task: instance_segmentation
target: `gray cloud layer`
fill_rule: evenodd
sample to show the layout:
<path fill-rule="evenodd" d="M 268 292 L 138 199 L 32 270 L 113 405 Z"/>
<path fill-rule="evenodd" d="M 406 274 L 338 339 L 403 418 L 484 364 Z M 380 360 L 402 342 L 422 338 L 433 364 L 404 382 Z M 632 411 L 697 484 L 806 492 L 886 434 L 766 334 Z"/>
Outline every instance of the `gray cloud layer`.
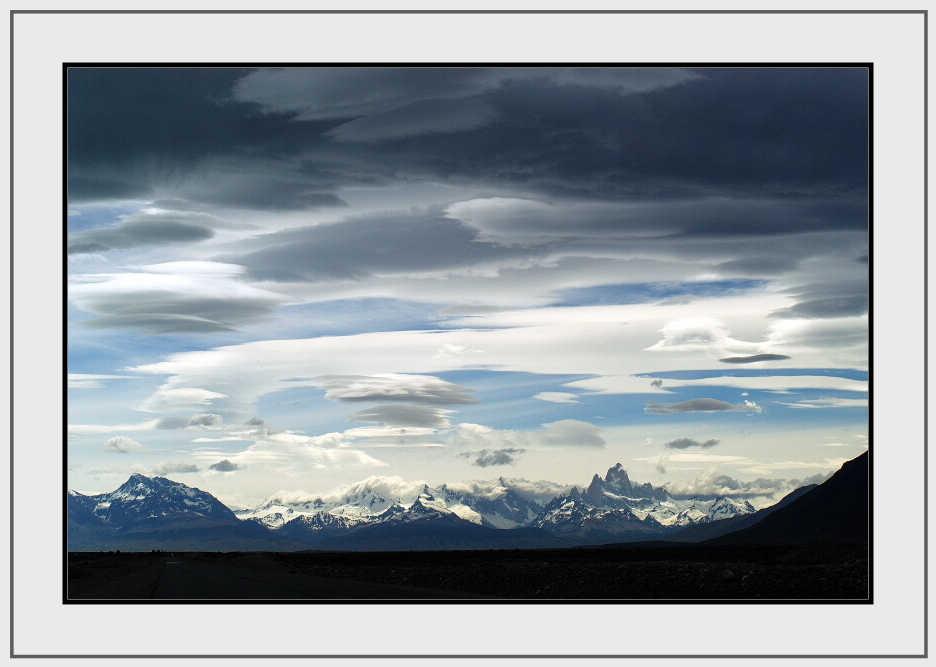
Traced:
<path fill-rule="evenodd" d="M 209 239 L 214 236 L 214 232 L 204 221 L 211 216 L 188 215 L 176 212 L 164 212 L 157 214 L 142 214 L 130 217 L 117 226 L 91 229 L 71 234 L 68 239 L 68 254 L 75 254 L 101 252 L 118 249 L 129 249 L 144 246 L 191 243 Z"/>
<path fill-rule="evenodd" d="M 209 262 L 180 262 L 145 267 L 142 271 L 95 276 L 90 282 L 75 282 L 69 286 L 69 299 L 83 310 L 100 315 L 96 318 L 82 321 L 82 325 L 93 328 L 136 328 L 150 334 L 215 332 L 235 330 L 238 326 L 262 321 L 288 300 L 285 296 L 248 285 L 238 277 L 240 267 Z"/>
<path fill-rule="evenodd" d="M 523 453 L 527 450 L 518 448 L 508 448 L 497 450 L 483 450 L 476 452 L 465 452 L 458 455 L 461 458 L 475 459 L 471 463 L 472 466 L 481 467 L 490 467 L 508 465 L 513 465 L 516 461 L 516 456 Z"/>
<path fill-rule="evenodd" d="M 790 359 L 790 356 L 779 354 L 757 354 L 748 356 L 730 357 L 719 359 L 720 362 L 732 364 L 743 364 L 767 361 L 777 361 Z"/>
<path fill-rule="evenodd" d="M 684 261 L 731 278 L 776 277 L 796 270 L 813 258 L 839 252 L 867 258 L 868 72 L 863 68 L 261 68 L 69 68 L 68 153 L 69 200 L 76 203 L 134 197 L 173 202 L 175 210 L 127 217 L 121 224 L 72 233 L 68 251 L 74 255 L 211 240 L 217 226 L 204 211 L 219 207 L 272 211 L 341 208 L 349 189 L 428 184 L 470 188 L 476 198 L 413 210 L 365 214 L 266 233 L 226 248 L 217 258 L 244 267 L 244 280 L 308 283 L 501 272 L 568 261 Z M 149 334 L 224 332 L 271 314 L 285 300 L 254 295 L 156 289 L 110 290 L 103 286 L 76 291 L 77 306 L 100 316 L 85 325 L 100 328 L 138 328 Z M 779 318 L 838 318 L 867 312 L 867 282 L 822 277 L 791 290 L 795 304 L 774 314 Z"/>
<path fill-rule="evenodd" d="M 702 442 L 689 438 L 680 438 L 665 443 L 663 447 L 671 449 L 685 449 L 690 447 L 709 448 L 719 444 L 720 441 L 716 439 L 710 439 Z"/>
<path fill-rule="evenodd" d="M 346 402 L 373 401 L 394 401 L 418 403 L 425 405 L 468 405 L 478 402 L 472 395 L 474 390 L 430 376 L 408 375 L 334 375 L 318 377 L 315 384 L 327 390 L 324 396 L 331 400 Z"/>
<path fill-rule="evenodd" d="M 429 406 L 400 404 L 388 404 L 375 406 L 356 412 L 348 417 L 348 421 L 358 421 L 378 423 L 388 426 L 439 428 L 444 428 L 450 425 L 447 416 L 451 411 Z"/>
<path fill-rule="evenodd" d="M 699 398 L 681 402 L 668 404 L 657 402 L 649 402 L 645 404 L 645 412 L 659 414 L 685 413 L 692 412 L 721 412 L 725 411 L 754 412 L 760 411 L 761 407 L 751 404 L 737 405 L 711 398 Z"/>
<path fill-rule="evenodd" d="M 840 207 L 862 206 L 867 179 L 868 73 L 864 68 L 701 68 L 691 71 L 668 68 L 296 68 L 252 71 L 229 68 L 71 68 L 68 72 L 69 199 L 74 201 L 150 192 L 179 193 L 211 203 L 276 208 L 319 206 L 341 186 L 400 179 L 482 183 L 551 197 L 588 196 L 611 200 L 722 195 L 769 197 L 778 201 L 811 201 L 825 212 L 807 223 L 791 219 L 791 224 L 823 228 L 841 217 Z M 231 165 L 247 185 L 255 175 L 256 187 L 230 187 Z M 732 232 L 732 223 L 711 220 L 712 231 Z M 189 187 L 196 166 L 199 170 L 200 188 Z"/>

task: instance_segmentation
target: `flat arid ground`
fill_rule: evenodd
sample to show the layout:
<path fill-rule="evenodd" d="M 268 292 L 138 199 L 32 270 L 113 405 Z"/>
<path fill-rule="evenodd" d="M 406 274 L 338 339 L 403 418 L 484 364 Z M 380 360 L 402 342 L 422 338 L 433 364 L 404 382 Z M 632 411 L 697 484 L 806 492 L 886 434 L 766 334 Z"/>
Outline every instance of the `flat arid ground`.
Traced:
<path fill-rule="evenodd" d="M 355 600 L 440 600 L 477 599 L 510 601 L 617 600 L 818 600 L 860 602 L 870 601 L 868 547 L 831 544 L 816 544 L 796 547 L 661 547 L 493 551 L 222 553 L 68 553 L 67 600 L 78 602 L 101 600 Z"/>

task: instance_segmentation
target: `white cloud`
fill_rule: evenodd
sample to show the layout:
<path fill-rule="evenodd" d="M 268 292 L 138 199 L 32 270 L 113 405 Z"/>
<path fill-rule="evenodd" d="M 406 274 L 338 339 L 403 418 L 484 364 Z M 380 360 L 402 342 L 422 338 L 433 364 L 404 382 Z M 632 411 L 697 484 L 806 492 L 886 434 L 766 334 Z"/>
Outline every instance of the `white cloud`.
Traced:
<path fill-rule="evenodd" d="M 318 500 L 330 504 L 343 504 L 356 497 L 371 493 L 388 500 L 403 503 L 411 503 L 422 491 L 426 484 L 426 481 L 408 481 L 399 476 L 372 476 L 351 484 L 342 485 L 324 493 L 310 492 L 299 490 L 280 490 L 268 497 L 264 504 L 273 503 L 288 505 L 296 505 L 308 503 Z"/>
<path fill-rule="evenodd" d="M 533 396 L 533 398 L 544 401 L 556 403 L 564 403 L 571 404 L 578 403 L 579 396 L 580 395 L 566 392 L 541 392 Z"/>
<path fill-rule="evenodd" d="M 725 464 L 730 463 L 734 464 L 749 461 L 748 457 L 735 455 L 715 454 L 709 452 L 697 451 L 681 451 L 679 452 L 668 452 L 666 455 L 666 462 L 671 463 L 704 463 L 710 465 L 716 463 Z M 650 461 L 657 462 L 660 457 L 638 458 L 641 461 Z"/>
<path fill-rule="evenodd" d="M 86 435 L 110 433 L 124 431 L 145 431 L 159 428 L 160 419 L 155 419 L 135 424 L 95 425 L 86 424 L 84 425 L 68 425 L 67 430 L 69 435 Z"/>
<path fill-rule="evenodd" d="M 247 284 L 240 278 L 244 268 L 235 265 L 202 261 L 147 265 L 131 272 L 71 276 L 69 287 L 69 299 L 80 309 L 101 316 L 81 321 L 82 325 L 96 328 L 117 327 L 134 327 L 150 334 L 179 333 L 201 333 L 233 330 L 240 325 L 254 323 L 272 314 L 274 310 L 290 300 L 287 296 Z"/>
<path fill-rule="evenodd" d="M 537 431 L 517 430 L 500 430 L 477 424 L 466 423 L 460 424 L 456 433 L 449 438 L 449 445 L 463 447 L 480 447 L 484 449 L 507 449 L 511 448 L 532 449 L 563 449 L 567 450 L 604 448 L 606 444 L 602 434 L 606 431 L 590 423 L 578 420 L 567 419 L 544 424 L 542 429 Z"/>
<path fill-rule="evenodd" d="M 751 351 L 758 350 L 760 346 L 731 338 L 728 328 L 722 322 L 713 318 L 703 317 L 692 317 L 667 323 L 661 330 L 663 336 L 662 340 L 647 348 L 648 351 L 689 352 L 712 352 L 718 355 L 722 355 L 728 351 Z"/>
<path fill-rule="evenodd" d="M 854 399 L 831 397 L 823 397 L 816 399 L 806 399 L 794 402 L 780 402 L 780 404 L 795 408 L 810 409 L 835 408 L 852 407 L 868 407 L 868 399 Z"/>
<path fill-rule="evenodd" d="M 774 471 L 781 470 L 801 470 L 834 471 L 839 469 L 849 459 L 842 457 L 837 458 L 827 458 L 820 462 L 806 461 L 793 461 L 753 462 L 748 466 L 740 470 L 744 472 L 755 474 L 767 474 Z"/>
<path fill-rule="evenodd" d="M 192 453 L 193 457 L 202 462 L 209 468 L 224 461 L 229 463 L 221 465 L 232 470 L 231 466 L 250 469 L 255 472 L 279 474 L 290 476 L 300 475 L 315 470 L 325 471 L 374 467 L 383 467 L 387 464 L 359 450 L 351 448 L 351 439 L 344 434 L 335 432 L 312 436 L 281 430 L 266 430 L 262 433 L 256 433 L 256 440 L 243 451 L 237 452 L 198 451 Z"/>
<path fill-rule="evenodd" d="M 681 387 L 704 386 L 729 387 L 784 393 L 799 389 L 810 390 L 824 390 L 868 392 L 868 381 L 841 377 L 830 374 L 821 376 L 803 375 L 788 375 L 745 377 L 723 376 L 695 379 L 679 379 L 667 380 L 667 387 Z"/>
<path fill-rule="evenodd" d="M 86 374 L 74 374 L 70 373 L 67 377 L 67 386 L 71 389 L 94 389 L 103 388 L 105 385 L 104 381 L 118 379 L 139 379 L 139 376 L 116 375 Z"/>
<path fill-rule="evenodd" d="M 779 349 L 792 350 L 794 355 L 796 350 L 806 350 L 855 347 L 867 349 L 869 327 L 867 316 L 830 319 L 801 319 L 779 320 L 771 324 L 767 342 Z"/>
<path fill-rule="evenodd" d="M 765 479 L 761 478 L 749 481 L 739 481 L 727 475 L 721 474 L 716 467 L 712 467 L 692 478 L 666 483 L 665 487 L 673 496 L 696 497 L 727 496 L 741 499 L 759 497 L 773 497 L 777 494 L 785 495 L 795 488 L 788 480 L 780 479 Z"/>
<path fill-rule="evenodd" d="M 484 353 L 480 350 L 474 350 L 461 345 L 448 344 L 444 344 L 438 351 L 436 355 L 437 358 L 445 358 L 455 356 L 462 356 L 472 354 L 479 354 Z"/>
<path fill-rule="evenodd" d="M 185 387 L 173 388 L 164 384 L 139 406 L 139 410 L 151 412 L 174 411 L 190 408 L 196 408 L 212 404 L 216 399 L 228 398 L 225 394 L 197 387 Z"/>

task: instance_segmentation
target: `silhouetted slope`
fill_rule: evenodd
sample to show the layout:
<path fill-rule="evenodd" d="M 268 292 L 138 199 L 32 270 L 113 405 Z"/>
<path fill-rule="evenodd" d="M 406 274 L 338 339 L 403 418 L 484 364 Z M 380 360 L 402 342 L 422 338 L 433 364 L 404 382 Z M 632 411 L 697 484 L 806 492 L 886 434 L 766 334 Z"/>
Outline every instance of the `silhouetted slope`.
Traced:
<path fill-rule="evenodd" d="M 779 509 L 753 526 L 699 543 L 705 545 L 797 544 L 818 541 L 833 541 L 845 543 L 868 543 L 869 539 L 869 456 L 867 452 L 846 463 L 832 477 L 783 508 Z"/>
<path fill-rule="evenodd" d="M 670 535 L 667 539 L 683 542 L 700 542 L 745 529 L 758 523 L 776 511 L 788 505 L 806 493 L 818 486 L 813 484 L 797 488 L 773 505 L 762 509 L 753 514 L 738 516 L 711 522 L 691 525 L 681 528 Z"/>

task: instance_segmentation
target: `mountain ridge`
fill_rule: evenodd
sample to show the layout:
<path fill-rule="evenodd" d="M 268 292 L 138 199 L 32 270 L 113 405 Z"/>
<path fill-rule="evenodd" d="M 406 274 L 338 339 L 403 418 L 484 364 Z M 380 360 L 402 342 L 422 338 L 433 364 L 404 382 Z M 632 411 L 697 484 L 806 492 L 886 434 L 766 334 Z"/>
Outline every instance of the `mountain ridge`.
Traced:
<path fill-rule="evenodd" d="M 664 487 L 633 483 L 619 462 L 603 478 L 596 474 L 582 492 L 576 487 L 544 504 L 501 477 L 496 483 L 431 487 L 425 483 L 409 486 L 408 494 L 389 493 L 377 477 L 347 488 L 347 493 L 322 499 L 271 497 L 254 510 L 232 511 L 208 493 L 165 478 L 134 474 L 114 492 L 88 496 L 70 490 L 68 494 L 68 537 L 69 551 L 120 544 L 120 548 L 140 549 L 156 543 L 222 546 L 242 550 L 295 550 L 308 549 L 375 550 L 377 544 L 392 550 L 553 547 L 667 540 L 705 543 L 752 528 L 822 487 L 795 491 L 768 511 L 756 512 L 751 504 L 722 496 L 715 499 L 673 498 Z M 806 512 L 821 512 L 814 501 Z"/>

